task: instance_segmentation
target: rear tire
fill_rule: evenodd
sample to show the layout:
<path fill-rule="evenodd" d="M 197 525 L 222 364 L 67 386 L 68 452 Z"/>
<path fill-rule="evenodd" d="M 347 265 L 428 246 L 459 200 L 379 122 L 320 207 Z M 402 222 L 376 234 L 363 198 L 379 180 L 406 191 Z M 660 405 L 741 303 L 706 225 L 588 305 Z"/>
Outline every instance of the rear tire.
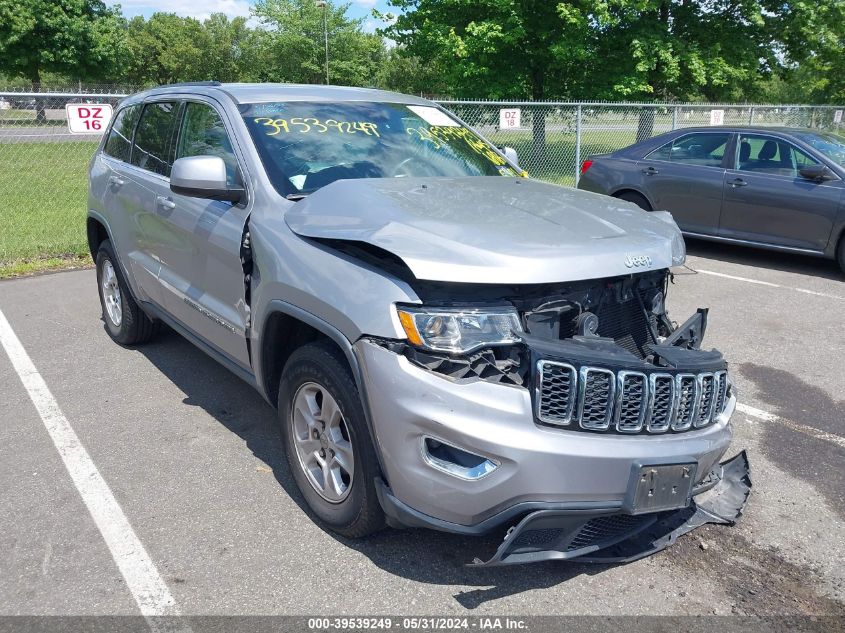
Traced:
<path fill-rule="evenodd" d="M 841 270 L 845 274 L 845 232 L 840 239 L 837 250 L 837 260 Z"/>
<path fill-rule="evenodd" d="M 112 339 L 119 344 L 125 346 L 142 344 L 152 339 L 158 331 L 158 323 L 150 319 L 139 307 L 131 294 L 109 240 L 104 240 L 100 245 L 96 259 L 97 282 L 102 310 L 102 317 L 105 323 L 107 332 Z"/>
<path fill-rule="evenodd" d="M 279 392 L 279 417 L 287 461 L 299 489 L 313 513 L 332 530 L 345 537 L 358 539 L 384 528 L 385 518 L 376 495 L 375 481 L 380 471 L 372 439 L 368 429 L 360 396 L 346 361 L 341 352 L 330 341 L 318 341 L 300 347 L 289 358 L 282 373 Z"/>
<path fill-rule="evenodd" d="M 613 196 L 619 199 L 634 203 L 645 211 L 652 211 L 652 207 L 646 198 L 640 194 L 632 191 L 625 191 Z"/>

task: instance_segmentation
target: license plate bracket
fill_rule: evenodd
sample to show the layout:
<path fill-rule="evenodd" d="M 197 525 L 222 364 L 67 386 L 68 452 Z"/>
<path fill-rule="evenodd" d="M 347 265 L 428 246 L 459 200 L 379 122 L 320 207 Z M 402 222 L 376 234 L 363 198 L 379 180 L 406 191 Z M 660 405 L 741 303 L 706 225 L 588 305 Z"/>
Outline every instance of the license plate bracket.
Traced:
<path fill-rule="evenodd" d="M 650 513 L 683 508 L 689 506 L 697 468 L 697 462 L 686 462 L 682 463 L 646 465 L 637 464 L 633 467 L 625 502 L 625 509 L 632 514 Z"/>

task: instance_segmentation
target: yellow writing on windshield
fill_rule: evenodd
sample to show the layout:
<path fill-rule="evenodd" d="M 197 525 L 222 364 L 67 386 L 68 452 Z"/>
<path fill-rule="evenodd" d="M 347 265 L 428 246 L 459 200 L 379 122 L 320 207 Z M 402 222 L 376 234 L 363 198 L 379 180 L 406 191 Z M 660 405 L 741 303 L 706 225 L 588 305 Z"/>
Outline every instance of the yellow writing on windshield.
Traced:
<path fill-rule="evenodd" d="M 340 121 L 333 119 L 322 120 L 310 117 L 293 117 L 289 119 L 266 117 L 254 118 L 254 123 L 262 125 L 265 129 L 265 135 L 274 136 L 282 134 L 299 133 L 303 134 L 314 133 L 323 134 L 328 132 L 346 134 L 362 133 L 368 136 L 380 137 L 377 124 L 372 122 L 351 121 Z"/>
<path fill-rule="evenodd" d="M 497 166 L 507 165 L 507 161 L 483 140 L 467 128 L 454 126 L 421 126 L 405 128 L 409 135 L 417 137 L 420 141 L 431 144 L 434 149 L 439 149 L 444 146 L 449 146 L 454 140 L 461 140 L 474 151 L 484 157 Z"/>

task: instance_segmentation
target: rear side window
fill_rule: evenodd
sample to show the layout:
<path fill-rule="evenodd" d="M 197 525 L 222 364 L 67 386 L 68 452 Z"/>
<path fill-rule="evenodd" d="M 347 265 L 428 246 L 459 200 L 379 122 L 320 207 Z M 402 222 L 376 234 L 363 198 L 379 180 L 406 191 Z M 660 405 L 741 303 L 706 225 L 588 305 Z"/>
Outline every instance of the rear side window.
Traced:
<path fill-rule="evenodd" d="M 673 162 L 706 166 L 720 167 L 723 159 L 730 136 L 729 133 L 700 133 L 682 136 L 650 153 L 647 158 L 666 160 Z"/>
<path fill-rule="evenodd" d="M 145 105 L 135 136 L 131 159 L 131 163 L 149 171 L 165 176 L 169 176 L 172 163 L 171 151 L 172 141 L 177 119 L 177 102 L 158 102 Z"/>
<path fill-rule="evenodd" d="M 141 111 L 141 105 L 133 105 L 122 109 L 118 112 L 111 127 L 103 150 L 105 154 L 114 158 L 125 162 L 129 162 L 132 139 L 132 134 Z"/>
<path fill-rule="evenodd" d="M 233 151 L 231 143 L 220 115 L 210 106 L 202 103 L 187 102 L 177 149 L 176 158 L 199 156 L 217 156 L 223 159 L 226 165 L 228 185 L 234 185 L 239 183 L 237 160 Z"/>

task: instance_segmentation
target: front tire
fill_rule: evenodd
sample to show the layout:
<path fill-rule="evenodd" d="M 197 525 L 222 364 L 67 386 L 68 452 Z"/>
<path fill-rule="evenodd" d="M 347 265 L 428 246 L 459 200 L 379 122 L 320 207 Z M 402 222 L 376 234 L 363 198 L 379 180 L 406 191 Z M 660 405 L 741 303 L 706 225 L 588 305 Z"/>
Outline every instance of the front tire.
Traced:
<path fill-rule="evenodd" d="M 279 412 L 282 435 L 288 464 L 299 489 L 312 512 L 333 531 L 350 538 L 364 537 L 383 528 L 386 521 L 375 492 L 375 479 L 381 475 L 358 391 L 345 359 L 337 348 L 327 340 L 304 345 L 292 354 L 284 368 L 279 388 Z"/>
<path fill-rule="evenodd" d="M 125 346 L 142 344 L 152 339 L 157 331 L 157 323 L 153 321 L 142 311 L 133 298 L 119 266 L 110 241 L 105 239 L 100 245 L 96 259 L 97 282 L 102 310 L 102 317 L 105 323 L 107 333 L 117 343 Z"/>

